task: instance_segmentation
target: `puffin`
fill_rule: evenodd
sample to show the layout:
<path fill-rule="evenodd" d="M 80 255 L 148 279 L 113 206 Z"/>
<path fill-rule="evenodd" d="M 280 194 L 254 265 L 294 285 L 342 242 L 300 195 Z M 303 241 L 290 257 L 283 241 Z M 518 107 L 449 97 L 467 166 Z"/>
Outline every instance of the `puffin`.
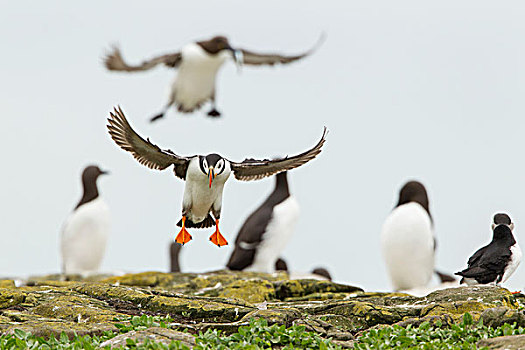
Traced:
<path fill-rule="evenodd" d="M 492 225 L 493 235 L 492 242 L 476 251 L 468 260 L 468 267 L 455 274 L 462 277 L 460 283 L 466 283 L 467 285 L 484 284 L 500 285 L 509 279 L 521 262 L 522 252 L 518 244 L 513 235 L 514 224 L 506 213 L 498 213 L 494 215 Z"/>
<path fill-rule="evenodd" d="M 206 40 L 192 42 L 184 46 L 177 52 L 156 56 L 137 65 L 130 65 L 124 61 L 119 48 L 115 47 L 104 59 L 105 67 L 111 71 L 138 72 L 151 69 L 161 64 L 170 68 L 178 69 L 178 73 L 171 86 L 168 101 L 160 113 L 149 119 L 153 122 L 163 118 L 168 109 L 174 105 L 180 113 L 190 113 L 201 108 L 204 103 L 210 101 L 212 106 L 207 115 L 211 117 L 218 117 L 222 114 L 217 110 L 215 102 L 216 94 L 215 82 L 218 71 L 227 60 L 233 58 L 239 67 L 243 65 L 264 65 L 287 64 L 305 58 L 314 52 L 324 39 L 324 33 L 312 49 L 297 55 L 283 55 L 274 53 L 266 54 L 258 53 L 238 48 L 233 48 L 226 36 L 216 36 Z"/>
<path fill-rule="evenodd" d="M 258 180 L 269 176 L 296 168 L 312 160 L 320 153 L 325 141 L 327 131 L 326 126 L 318 143 L 310 149 L 300 154 L 294 156 L 268 160 L 245 159 L 241 162 L 233 162 L 215 153 L 204 155 L 180 156 L 170 150 L 164 150 L 137 134 L 129 123 L 120 107 L 115 107 L 108 120 L 107 128 L 110 135 L 116 144 L 124 150 L 130 152 L 139 163 L 152 169 L 163 170 L 173 165 L 173 169 L 175 176 L 185 181 L 185 186 L 182 204 L 182 217 L 178 224 L 181 228 L 174 241 L 181 244 L 187 243 L 193 238 L 185 228 L 209 228 L 215 226 L 215 232 L 209 237 L 212 243 L 219 247 L 229 244 L 219 230 L 219 222 L 221 214 L 223 190 L 226 182 L 232 173 L 237 180 L 246 181 Z"/>
<path fill-rule="evenodd" d="M 253 212 L 246 219 L 236 237 L 234 249 L 227 264 L 227 269 L 271 273 L 276 272 L 277 263 L 284 260 L 279 258 L 293 234 L 299 215 L 299 206 L 297 200 L 290 194 L 287 176 L 287 172 L 281 172 L 275 176 L 275 186 L 273 191 L 263 203 Z M 282 270 L 284 266 L 280 266 L 278 270 Z"/>
<path fill-rule="evenodd" d="M 108 174 L 108 171 L 101 170 L 97 165 L 90 165 L 84 169 L 81 176 L 83 188 L 83 195 L 71 214 L 68 217 L 62 227 L 60 238 L 60 247 L 62 262 L 62 270 L 63 274 L 80 274 L 84 275 L 97 272 L 100 266 L 104 256 L 106 245 L 110 230 L 110 211 L 105 201 L 100 197 L 97 185 L 97 179 L 102 175 Z"/>
<path fill-rule="evenodd" d="M 384 222 L 381 233 L 381 243 L 382 253 L 392 285 L 395 290 L 407 290 L 426 286 L 434 273 L 434 258 L 435 244 L 432 219 L 429 209 L 429 200 L 424 185 L 417 181 L 409 181 L 400 190 L 398 203 Z"/>

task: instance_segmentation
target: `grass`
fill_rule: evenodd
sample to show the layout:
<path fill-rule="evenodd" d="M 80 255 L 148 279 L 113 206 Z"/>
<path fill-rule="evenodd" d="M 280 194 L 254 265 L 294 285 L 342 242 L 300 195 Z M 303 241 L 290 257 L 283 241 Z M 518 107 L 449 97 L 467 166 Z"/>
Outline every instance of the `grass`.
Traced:
<path fill-rule="evenodd" d="M 508 324 L 495 328 L 485 326 L 482 322 L 475 323 L 471 315 L 467 313 L 459 324 L 445 326 L 438 322 L 432 324 L 425 322 L 417 327 L 390 326 L 366 331 L 356 341 L 355 348 L 359 350 L 420 349 L 458 349 L 463 350 L 476 349 L 476 343 L 481 339 L 507 335 L 525 334 L 524 328 Z M 341 348 L 328 339 L 321 338 L 318 334 L 306 331 L 305 326 L 294 326 L 287 328 L 282 325 L 268 325 L 265 319 L 251 319 L 249 326 L 241 326 L 235 334 L 227 335 L 218 330 L 208 330 L 195 336 L 197 350 L 212 349 L 216 350 L 227 349 L 313 349 L 329 350 Z M 77 336 L 70 340 L 64 333 L 58 339 L 38 337 L 21 330 L 16 330 L 13 335 L 0 335 L 0 349 L 98 349 L 103 342 L 118 335 L 119 333 L 107 332 L 100 336 Z M 117 325 L 120 334 L 135 330 L 139 331 L 152 327 L 174 328 L 170 317 L 147 316 L 143 315 L 122 319 L 125 323 Z M 185 350 L 189 348 L 179 342 L 174 341 L 167 345 L 150 341 L 138 345 L 133 339 L 129 339 L 123 349 L 146 349 L 150 350 L 163 349 Z"/>
<path fill-rule="evenodd" d="M 372 349 L 376 350 L 403 349 L 434 349 L 438 350 L 445 349 L 458 349 L 462 350 L 477 349 L 476 344 L 479 340 L 489 338 L 500 336 L 524 334 L 525 330 L 521 327 L 517 327 L 516 324 L 506 324 L 500 327 L 495 328 L 484 326 L 482 320 L 475 324 L 471 315 L 467 313 L 464 315 L 461 323 L 445 327 L 438 321 L 433 325 L 428 322 L 424 322 L 418 327 L 407 326 L 406 328 L 399 326 L 392 326 L 379 329 L 373 329 L 366 332 L 360 337 L 355 345 L 355 349 L 364 350 Z"/>

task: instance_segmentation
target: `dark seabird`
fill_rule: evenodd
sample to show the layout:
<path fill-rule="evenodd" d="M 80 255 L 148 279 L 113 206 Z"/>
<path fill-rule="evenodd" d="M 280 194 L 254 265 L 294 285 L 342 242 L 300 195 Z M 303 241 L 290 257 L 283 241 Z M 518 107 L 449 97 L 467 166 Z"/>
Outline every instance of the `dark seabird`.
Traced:
<path fill-rule="evenodd" d="M 82 174 L 83 196 L 64 224 L 61 233 L 61 242 L 62 270 L 64 274 L 87 274 L 97 272 L 103 259 L 110 228 L 110 213 L 107 205 L 103 199 L 99 196 L 99 192 L 97 186 L 97 180 L 100 175 L 107 174 L 107 172 L 102 170 L 97 166 L 92 165 L 85 168 Z"/>
<path fill-rule="evenodd" d="M 274 272 L 280 255 L 285 248 L 293 233 L 299 216 L 299 206 L 295 198 L 290 195 L 286 171 L 276 175 L 275 188 L 269 196 L 245 221 L 236 237 L 235 248 L 227 264 L 229 270 L 239 270 L 263 272 L 270 273 Z"/>
<path fill-rule="evenodd" d="M 178 69 L 178 74 L 172 85 L 168 101 L 161 113 L 153 117 L 151 122 L 162 118 L 171 105 L 176 106 L 181 113 L 189 113 L 200 108 L 205 103 L 211 100 L 212 108 L 207 114 L 212 117 L 217 117 L 221 115 L 217 110 L 215 104 L 216 89 L 215 84 L 217 73 L 220 68 L 227 59 L 232 58 L 239 64 L 254 65 L 264 65 L 287 64 L 301 59 L 311 54 L 320 43 L 323 37 L 313 49 L 298 55 L 287 56 L 278 54 L 261 54 L 238 48 L 233 49 L 227 38 L 223 36 L 216 36 L 209 40 L 193 42 L 183 47 L 179 52 L 161 55 L 145 61 L 138 65 L 128 65 L 123 59 L 119 49 L 115 47 L 111 53 L 103 60 L 108 70 L 132 72 L 148 70 L 162 64 L 168 67 Z"/>
<path fill-rule="evenodd" d="M 275 263 L 275 271 L 288 271 L 288 267 L 286 261 L 281 258 L 279 258 Z"/>
<path fill-rule="evenodd" d="M 116 144 L 126 151 L 130 152 L 138 162 L 152 169 L 163 170 L 173 165 L 174 175 L 186 181 L 182 207 L 182 218 L 178 225 L 182 227 L 175 240 L 178 243 L 184 244 L 193 239 L 185 228 L 206 228 L 215 226 L 216 230 L 209 239 L 218 246 L 229 244 L 219 231 L 219 222 L 222 205 L 223 188 L 231 173 L 237 180 L 246 181 L 256 180 L 299 167 L 313 159 L 319 154 L 324 143 L 327 131 L 325 127 L 321 139 L 315 146 L 299 155 L 271 160 L 263 160 L 247 159 L 239 163 L 230 161 L 217 154 L 186 156 L 180 156 L 170 150 L 163 150 L 148 140 L 144 139 L 133 130 L 119 106 L 110 115 L 107 126 L 109 133 Z"/>
<path fill-rule="evenodd" d="M 503 213 L 499 213 L 494 216 L 492 225 L 493 231 L 493 238 L 491 242 L 474 253 L 468 260 L 468 268 L 456 273 L 456 275 L 462 276 L 460 283 L 465 283 L 469 285 L 480 284 L 494 284 L 498 285 L 505 282 L 514 272 L 521 262 L 522 252 L 512 233 L 514 226 L 509 216 Z"/>
<path fill-rule="evenodd" d="M 182 245 L 178 243 L 174 242 L 173 241 L 170 245 L 170 272 L 174 273 L 175 272 L 179 272 L 181 271 L 179 261 L 180 251 L 182 247 Z"/>
<path fill-rule="evenodd" d="M 410 181 L 402 187 L 397 205 L 386 219 L 381 232 L 381 245 L 383 255 L 392 285 L 395 290 L 406 290 L 426 286 L 430 280 L 434 271 L 434 250 L 435 245 L 432 220 L 429 210 L 429 201 L 425 187 L 417 181 Z"/>

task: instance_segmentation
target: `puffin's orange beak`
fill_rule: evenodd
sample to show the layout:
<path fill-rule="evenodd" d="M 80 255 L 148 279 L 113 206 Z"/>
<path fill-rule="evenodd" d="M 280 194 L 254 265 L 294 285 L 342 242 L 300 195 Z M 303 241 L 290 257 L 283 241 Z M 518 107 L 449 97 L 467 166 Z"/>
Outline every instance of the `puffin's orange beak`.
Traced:
<path fill-rule="evenodd" d="M 213 167 L 209 167 L 209 174 L 208 172 L 209 178 L 209 188 L 211 188 L 213 179 L 215 178 L 214 168 Z"/>

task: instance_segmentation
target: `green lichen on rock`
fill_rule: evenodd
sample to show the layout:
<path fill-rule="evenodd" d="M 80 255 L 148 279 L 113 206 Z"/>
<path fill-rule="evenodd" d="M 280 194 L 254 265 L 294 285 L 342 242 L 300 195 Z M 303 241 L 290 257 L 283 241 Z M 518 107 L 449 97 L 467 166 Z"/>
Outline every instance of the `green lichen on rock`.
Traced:
<path fill-rule="evenodd" d="M 377 293 L 363 292 L 360 288 L 326 281 L 306 280 L 289 280 L 285 273 L 269 274 L 226 271 L 216 271 L 204 274 L 176 274 L 149 272 L 112 277 L 104 276 L 91 276 L 88 281 L 65 281 L 60 276 L 34 277 L 23 287 L 15 287 L 13 283 L 5 283 L 6 288 L 0 288 L 0 332 L 9 333 L 18 328 L 39 335 L 59 334 L 64 331 L 69 336 L 73 334 L 100 334 L 107 330 L 115 330 L 118 323 L 126 324 L 132 315 L 171 316 L 180 330 L 187 330 L 193 333 L 210 329 L 220 329 L 227 333 L 234 332 L 253 318 L 265 319 L 269 324 L 302 325 L 326 338 L 332 338 L 347 346 L 355 333 L 374 327 L 397 324 L 402 325 L 418 325 L 425 321 L 439 320 L 445 323 L 457 322 L 466 311 L 472 314 L 475 320 L 481 319 L 488 324 L 497 325 L 511 321 L 525 326 L 525 316 L 520 298 L 499 287 L 463 287 L 437 291 L 424 297 L 416 297 L 400 293 Z"/>

